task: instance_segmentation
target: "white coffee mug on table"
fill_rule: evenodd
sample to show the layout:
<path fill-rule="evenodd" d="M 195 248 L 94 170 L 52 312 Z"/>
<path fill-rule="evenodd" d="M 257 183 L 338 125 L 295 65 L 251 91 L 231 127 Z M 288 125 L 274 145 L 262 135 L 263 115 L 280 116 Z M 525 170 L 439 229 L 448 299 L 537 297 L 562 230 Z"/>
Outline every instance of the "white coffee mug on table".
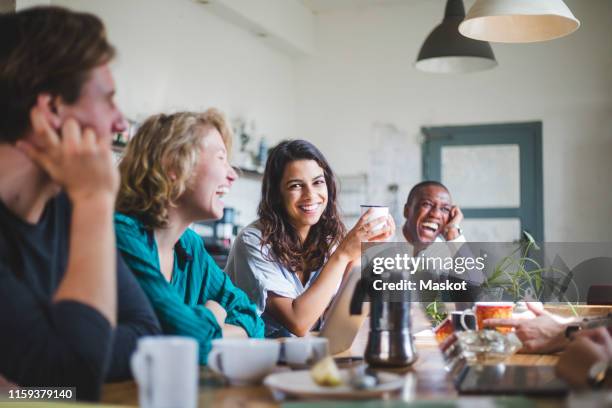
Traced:
<path fill-rule="evenodd" d="M 213 371 L 227 378 L 231 384 L 238 385 L 257 383 L 274 370 L 278 362 L 280 351 L 280 342 L 270 339 L 239 339 L 224 338 L 212 340 L 212 349 L 208 356 L 208 367 Z"/>
<path fill-rule="evenodd" d="M 285 361 L 291 366 L 299 366 L 314 363 L 323 358 L 329 355 L 329 343 L 327 338 L 319 337 L 293 337 L 285 339 L 283 346 Z"/>
<path fill-rule="evenodd" d="M 195 339 L 177 336 L 148 336 L 140 339 L 136 349 L 131 358 L 131 368 L 135 379 L 139 387 L 139 403 L 142 408 L 197 408 L 199 375 L 198 352 L 198 344 Z"/>

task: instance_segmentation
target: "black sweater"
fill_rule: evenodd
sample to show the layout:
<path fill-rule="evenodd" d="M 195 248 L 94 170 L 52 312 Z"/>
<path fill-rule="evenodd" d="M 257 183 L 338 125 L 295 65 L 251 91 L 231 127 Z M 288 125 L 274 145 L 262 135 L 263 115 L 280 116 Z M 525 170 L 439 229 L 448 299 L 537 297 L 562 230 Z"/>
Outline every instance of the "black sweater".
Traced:
<path fill-rule="evenodd" d="M 130 377 L 129 359 L 136 346 L 137 337 L 162 333 L 159 324 L 147 299 L 119 254 L 117 270 L 118 300 L 118 322 L 114 331 L 104 316 L 94 308 L 75 301 L 53 302 L 53 297 L 64 275 L 68 259 L 71 207 L 66 194 L 61 194 L 49 201 L 39 222 L 35 225 L 29 224 L 14 215 L 0 201 L 0 375 L 22 386 L 75 386 L 77 398 L 92 400 L 99 399 L 102 382 L 106 380 L 122 380 Z"/>

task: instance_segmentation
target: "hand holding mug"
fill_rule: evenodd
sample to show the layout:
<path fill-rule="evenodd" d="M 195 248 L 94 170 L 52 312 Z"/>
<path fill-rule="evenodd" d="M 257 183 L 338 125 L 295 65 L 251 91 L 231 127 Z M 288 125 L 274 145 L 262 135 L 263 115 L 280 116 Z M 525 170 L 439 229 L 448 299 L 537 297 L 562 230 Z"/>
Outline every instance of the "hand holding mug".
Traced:
<path fill-rule="evenodd" d="M 395 235 L 396 226 L 394 220 L 391 215 L 387 215 L 383 225 L 378 229 L 379 235 L 369 239 L 368 242 L 384 242 L 388 240 Z"/>
<path fill-rule="evenodd" d="M 395 225 L 392 218 L 388 214 L 388 207 L 383 207 L 387 210 L 386 213 L 376 217 L 376 208 L 367 208 L 361 216 L 354 227 L 349 231 L 338 247 L 338 251 L 346 255 L 350 261 L 359 261 L 361 254 L 361 242 L 380 241 L 386 239 L 394 235 L 395 229 Z"/>

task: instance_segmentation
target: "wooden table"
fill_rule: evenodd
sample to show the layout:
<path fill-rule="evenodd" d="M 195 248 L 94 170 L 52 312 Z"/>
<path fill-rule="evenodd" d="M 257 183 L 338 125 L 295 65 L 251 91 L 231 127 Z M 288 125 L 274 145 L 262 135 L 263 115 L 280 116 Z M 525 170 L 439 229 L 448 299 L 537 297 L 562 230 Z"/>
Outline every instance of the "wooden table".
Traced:
<path fill-rule="evenodd" d="M 406 377 L 406 386 L 401 394 L 393 397 L 406 401 L 411 401 L 417 399 L 456 399 L 457 395 L 452 383 L 445 370 L 443 360 L 432 335 L 418 335 L 416 339 L 417 350 L 419 357 L 416 363 L 409 369 L 400 371 Z M 280 402 L 275 401 L 270 391 L 264 385 L 248 386 L 228 386 L 223 384 L 219 378 L 204 367 L 201 372 L 201 381 L 199 395 L 199 407 L 279 407 Z M 103 390 L 102 402 L 112 404 L 138 406 L 137 387 L 133 381 L 106 385 Z M 552 365 L 556 363 L 557 357 L 549 355 L 514 355 L 508 359 L 507 364 L 514 365 Z M 364 325 L 350 350 L 343 354 L 347 356 L 363 355 L 363 351 L 367 337 L 367 327 Z M 563 401 L 559 398 L 535 400 L 538 406 L 559 406 Z"/>

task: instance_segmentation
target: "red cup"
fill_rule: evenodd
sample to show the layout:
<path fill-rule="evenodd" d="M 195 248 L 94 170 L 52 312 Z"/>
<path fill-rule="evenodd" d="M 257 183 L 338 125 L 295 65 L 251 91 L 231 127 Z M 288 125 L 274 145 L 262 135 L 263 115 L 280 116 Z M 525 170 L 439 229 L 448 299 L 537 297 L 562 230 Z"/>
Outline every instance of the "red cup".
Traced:
<path fill-rule="evenodd" d="M 439 344 L 443 342 L 448 337 L 454 333 L 454 331 L 451 319 L 447 317 L 437 326 L 433 330 L 436 340 Z"/>
<path fill-rule="evenodd" d="M 478 330 L 485 329 L 484 322 L 485 320 L 489 319 L 512 318 L 512 314 L 514 306 L 514 302 L 476 302 L 473 311 L 469 309 L 464 311 L 464 316 L 462 316 L 462 326 L 463 324 L 465 314 L 473 314 L 476 318 L 476 325 Z M 495 327 L 496 330 L 503 333 L 507 333 L 513 330 L 509 327 Z"/>

